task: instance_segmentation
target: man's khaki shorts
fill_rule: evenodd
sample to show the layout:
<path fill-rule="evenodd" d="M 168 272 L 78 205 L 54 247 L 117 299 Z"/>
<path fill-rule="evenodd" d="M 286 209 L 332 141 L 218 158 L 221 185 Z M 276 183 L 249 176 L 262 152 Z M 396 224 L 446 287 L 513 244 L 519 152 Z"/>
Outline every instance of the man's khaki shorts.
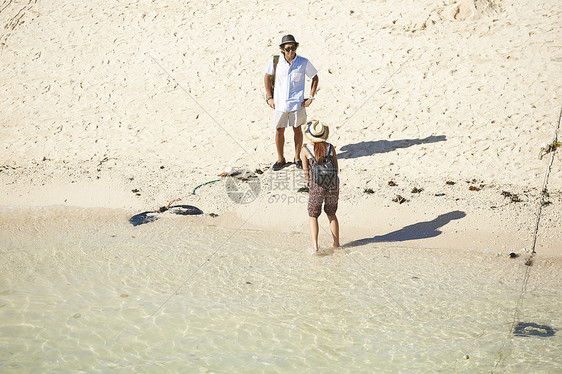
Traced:
<path fill-rule="evenodd" d="M 298 110 L 289 112 L 283 112 L 274 110 L 273 121 L 275 128 L 296 127 L 300 126 L 306 123 L 307 117 L 305 108 L 301 106 Z"/>

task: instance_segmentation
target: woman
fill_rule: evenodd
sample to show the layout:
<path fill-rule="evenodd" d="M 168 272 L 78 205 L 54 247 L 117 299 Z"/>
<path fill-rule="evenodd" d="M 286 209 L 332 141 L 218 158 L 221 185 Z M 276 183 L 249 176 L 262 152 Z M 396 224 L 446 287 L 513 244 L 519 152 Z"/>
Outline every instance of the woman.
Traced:
<path fill-rule="evenodd" d="M 339 193 L 339 179 L 337 175 L 338 165 L 336 152 L 334 148 L 331 144 L 326 142 L 329 134 L 329 127 L 316 120 L 306 123 L 305 137 L 312 142 L 303 146 L 301 153 L 301 159 L 308 161 L 303 163 L 303 169 L 306 180 L 309 186 L 309 197 L 308 206 L 309 224 L 312 242 L 311 253 L 318 253 L 318 234 L 319 230 L 318 223 L 318 217 L 320 216 L 323 204 L 330 223 L 330 228 L 333 238 L 333 246 L 336 248 L 340 246 L 339 241 L 339 225 L 336 213 L 338 205 Z M 334 177 L 331 181 L 327 183 L 314 177 L 313 172 L 314 165 L 317 163 L 322 163 L 330 160 L 334 168 Z"/>

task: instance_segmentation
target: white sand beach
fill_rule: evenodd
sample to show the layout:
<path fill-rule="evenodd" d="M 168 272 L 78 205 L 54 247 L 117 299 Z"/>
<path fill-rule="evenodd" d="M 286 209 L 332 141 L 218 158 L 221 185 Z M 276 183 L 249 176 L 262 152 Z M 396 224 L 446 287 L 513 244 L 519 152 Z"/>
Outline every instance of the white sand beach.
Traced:
<path fill-rule="evenodd" d="M 288 213 L 276 213 L 280 206 L 265 203 L 274 191 L 262 188 L 259 202 L 248 207 L 231 204 L 220 185 L 202 187 L 194 197 L 189 194 L 196 185 L 216 178 L 227 166 L 264 170 L 275 161 L 271 113 L 263 99 L 263 70 L 283 34 L 291 32 L 300 42 L 299 53 L 313 61 L 319 71 L 320 83 L 316 102 L 308 109 L 308 117 L 320 119 L 332 128 L 330 140 L 339 150 L 343 188 L 341 194 L 342 236 L 354 241 L 350 228 L 365 228 L 372 237 L 399 228 L 455 210 L 463 210 L 468 216 L 458 221 L 461 231 L 488 247 L 504 232 L 514 248 L 527 247 L 534 227 L 538 200 L 550 154 L 539 160 L 540 144 L 553 142 L 560 114 L 561 81 L 560 6 L 553 1 L 529 5 L 492 1 L 428 2 L 349 2 L 342 8 L 339 2 L 310 2 L 298 12 L 290 1 L 256 3 L 220 1 L 205 3 L 94 2 L 84 3 L 7 2 L 0 13 L 2 25 L 2 86 L 0 122 L 1 175 L 1 206 L 59 205 L 140 209 L 157 208 L 176 198 L 212 213 L 234 212 L 248 219 L 247 210 L 257 210 L 250 223 L 277 222 L 277 217 L 300 227 L 305 224 L 303 204 L 292 204 Z M 551 255 L 562 247 L 559 210 L 562 175 L 558 158 L 549 177 L 550 203 L 541 224 L 540 246 Z M 512 203 L 501 195 L 502 190 L 518 195 L 522 202 Z M 399 193 L 410 201 L 401 206 L 390 201 Z M 286 139 L 286 157 L 292 158 L 292 139 Z M 468 191 L 471 180 L 481 191 Z M 412 187 L 425 189 L 419 194 L 410 194 Z M 392 180 L 399 185 L 394 189 L 386 184 Z M 362 193 L 371 187 L 373 195 Z"/>
<path fill-rule="evenodd" d="M 475 256 L 462 264 L 484 273 L 477 261 L 499 263 L 515 252 L 518 278 L 510 287 L 521 290 L 529 254 L 550 270 L 540 275 L 553 286 L 547 289 L 560 300 L 559 272 L 562 267 L 562 197 L 561 148 L 539 158 L 540 145 L 562 139 L 560 124 L 562 105 L 562 4 L 555 1 L 522 2 L 490 0 L 398 1 L 280 1 L 218 0 L 205 2 L 93 1 L 84 3 L 5 0 L 0 6 L 0 254 L 18 269 L 36 264 L 16 248 L 55 247 L 56 240 L 91 224 L 103 232 L 107 220 L 124 221 L 136 213 L 157 209 L 173 200 L 198 207 L 208 215 L 201 217 L 178 217 L 172 225 L 225 230 L 256 230 L 294 245 L 294 264 L 302 261 L 308 244 L 307 193 L 301 192 L 302 172 L 293 165 L 274 173 L 270 168 L 276 158 L 270 107 L 264 101 L 263 72 L 284 34 L 293 34 L 300 44 L 297 53 L 308 58 L 318 70 L 319 86 L 315 102 L 307 109 L 308 119 L 318 119 L 330 127 L 330 139 L 338 151 L 341 186 L 338 214 L 344 254 L 364 255 L 370 251 L 442 254 L 449 264 Z M 260 192 L 241 205 L 228 194 L 227 178 L 218 176 L 228 167 L 257 173 Z M 17 272 L 7 264 L 0 279 L 0 293 L 17 286 Z M 169 217 L 137 228 L 162 234 Z M 320 245 L 328 247 L 327 219 L 321 217 Z M 291 131 L 286 135 L 285 158 L 294 159 Z M 400 257 L 406 269 L 420 259 L 415 255 Z M 145 266 L 148 276 L 158 276 L 158 270 Z M 235 273 L 236 263 L 223 268 Z M 67 268 L 70 262 L 51 265 Z M 373 272 L 375 263 L 364 265 Z M 260 267 L 259 255 L 252 264 Z"/>

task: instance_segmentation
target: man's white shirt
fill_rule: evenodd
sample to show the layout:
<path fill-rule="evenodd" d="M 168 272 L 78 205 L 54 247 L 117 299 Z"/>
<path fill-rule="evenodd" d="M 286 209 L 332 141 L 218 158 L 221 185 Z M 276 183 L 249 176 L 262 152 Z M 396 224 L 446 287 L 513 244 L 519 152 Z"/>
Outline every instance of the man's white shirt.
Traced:
<path fill-rule="evenodd" d="M 305 82 L 305 75 L 312 79 L 318 72 L 315 67 L 311 64 L 309 60 L 303 57 L 296 55 L 291 64 L 288 63 L 282 53 L 277 64 L 274 91 L 275 110 L 283 112 L 288 112 L 298 110 L 301 106 L 304 100 Z M 274 71 L 273 59 L 271 59 L 266 69 L 266 74 L 273 75 Z"/>

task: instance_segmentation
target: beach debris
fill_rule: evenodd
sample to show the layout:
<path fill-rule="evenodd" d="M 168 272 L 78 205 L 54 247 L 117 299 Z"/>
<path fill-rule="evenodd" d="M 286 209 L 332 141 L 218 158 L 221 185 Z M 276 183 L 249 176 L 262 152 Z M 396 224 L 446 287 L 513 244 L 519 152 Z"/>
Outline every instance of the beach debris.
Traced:
<path fill-rule="evenodd" d="M 440 197 L 445 196 L 445 193 L 436 193 L 435 195 L 436 197 Z"/>
<path fill-rule="evenodd" d="M 176 198 L 169 202 L 167 206 L 160 207 L 157 212 L 160 213 L 167 211 L 171 205 L 173 203 L 181 200 L 180 198 Z"/>
<path fill-rule="evenodd" d="M 541 191 L 541 206 L 547 206 L 551 204 L 551 202 L 547 200 L 550 196 L 550 195 L 546 187 Z"/>
<path fill-rule="evenodd" d="M 365 188 L 363 192 L 367 194 L 373 194 L 376 192 L 371 188 Z"/>
<path fill-rule="evenodd" d="M 250 285 L 253 284 L 252 282 L 248 281 L 246 281 L 246 284 Z"/>
<path fill-rule="evenodd" d="M 193 189 L 191 193 L 193 195 L 195 195 L 195 191 L 199 188 L 205 185 L 220 181 L 220 179 L 217 179 L 213 180 L 200 184 Z M 225 176 L 223 172 L 222 174 L 219 174 L 220 177 Z"/>
<path fill-rule="evenodd" d="M 116 159 L 114 158 L 105 157 L 98 163 L 97 167 L 98 167 L 97 171 L 102 171 L 99 169 L 102 165 L 103 164 L 111 159 Z M 62 129 L 62 126 L 61 127 Z"/>
<path fill-rule="evenodd" d="M 401 204 L 408 201 L 408 200 L 400 195 L 396 195 L 396 197 L 391 201 Z"/>
<path fill-rule="evenodd" d="M 530 336 L 547 337 L 551 337 L 555 335 L 556 332 L 557 331 L 550 326 L 546 325 L 541 325 L 536 323 L 528 322 L 518 322 L 513 330 L 513 334 L 517 336 L 523 336 L 527 337 Z"/>
<path fill-rule="evenodd" d="M 119 296 L 122 298 L 126 298 L 130 296 L 128 294 L 124 294 L 124 293 Z"/>
<path fill-rule="evenodd" d="M 508 255 L 510 256 L 508 257 L 513 259 L 519 257 L 519 254 L 514 253 L 516 252 L 512 252 Z"/>
<path fill-rule="evenodd" d="M 470 358 L 469 355 L 464 355 L 464 359 L 467 360 Z"/>
<path fill-rule="evenodd" d="M 143 212 L 136 215 L 130 218 L 129 222 L 134 226 L 136 226 L 147 223 L 152 222 L 158 219 L 153 211 L 149 211 L 147 212 Z"/>
<path fill-rule="evenodd" d="M 423 190 L 423 188 L 419 188 L 415 187 L 411 190 L 411 193 L 421 193 Z"/>
<path fill-rule="evenodd" d="M 218 214 L 214 213 L 210 213 L 209 215 L 210 217 L 215 218 L 219 216 Z"/>
<path fill-rule="evenodd" d="M 446 184 L 449 185 L 454 185 L 457 183 L 453 181 L 448 180 L 450 181 L 446 181 Z"/>
<path fill-rule="evenodd" d="M 510 198 L 511 202 L 520 202 L 522 201 L 517 194 L 514 194 L 507 191 L 502 191 L 501 195 L 505 197 L 503 198 Z"/>
<path fill-rule="evenodd" d="M 173 205 L 175 206 L 170 206 L 168 209 L 171 213 L 179 215 L 200 215 L 205 214 L 200 209 L 194 206 L 190 205 Z"/>
<path fill-rule="evenodd" d="M 244 169 L 242 170 L 235 170 L 235 169 L 226 176 L 228 176 L 243 181 L 248 181 L 252 179 L 256 179 L 258 178 L 254 173 L 249 170 Z"/>
<path fill-rule="evenodd" d="M 388 182 L 388 185 L 392 187 L 397 186 L 397 184 L 392 180 Z"/>
<path fill-rule="evenodd" d="M 217 175 L 221 177 L 232 176 L 235 172 L 236 170 L 231 166 L 227 166 L 224 171 L 224 172 L 219 174 Z"/>
<path fill-rule="evenodd" d="M 473 180 L 468 180 L 465 182 L 472 185 L 467 188 L 471 191 L 480 191 L 483 187 L 484 189 L 485 185 L 482 181 L 483 180 L 471 179 Z"/>
<path fill-rule="evenodd" d="M 545 143 L 541 144 L 540 149 L 539 155 L 539 159 L 542 160 L 543 156 L 553 151 L 562 145 L 562 142 L 557 141 L 553 141 L 553 143 L 549 144 Z"/>
<path fill-rule="evenodd" d="M 533 261 L 531 257 L 530 257 L 525 261 L 525 265 L 527 266 L 531 266 L 533 265 Z"/>
<path fill-rule="evenodd" d="M 200 215 L 205 214 L 200 209 L 194 206 L 188 205 L 170 205 L 182 199 L 177 198 L 172 200 L 167 206 L 160 207 L 158 210 L 142 212 L 131 217 L 128 221 L 134 226 L 136 226 L 158 220 L 157 215 L 164 212 L 169 211 L 174 214 L 183 215 Z"/>
<path fill-rule="evenodd" d="M 139 190 L 137 189 L 132 189 L 132 192 L 135 193 L 139 193 Z"/>
<path fill-rule="evenodd" d="M 258 169 L 255 169 L 254 173 L 255 171 L 255 173 L 260 175 L 264 173 L 261 169 L 257 168 Z"/>

